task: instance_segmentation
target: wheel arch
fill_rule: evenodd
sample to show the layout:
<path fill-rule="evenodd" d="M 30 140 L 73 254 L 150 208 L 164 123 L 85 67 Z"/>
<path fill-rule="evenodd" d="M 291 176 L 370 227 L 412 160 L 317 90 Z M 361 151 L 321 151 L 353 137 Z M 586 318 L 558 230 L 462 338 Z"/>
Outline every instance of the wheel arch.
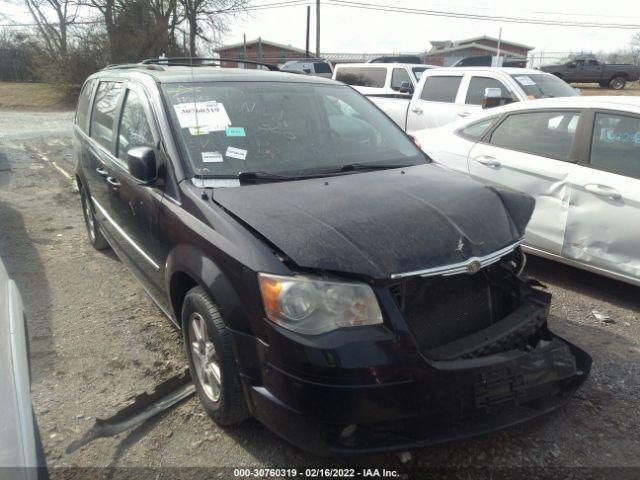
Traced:
<path fill-rule="evenodd" d="M 224 314 L 238 303 L 238 296 L 232 284 L 224 272 L 210 257 L 193 245 L 177 245 L 167 258 L 165 278 L 166 287 L 172 312 L 177 324 L 181 326 L 181 315 L 183 302 L 189 290 L 197 286 L 201 286 L 220 310 L 221 315 L 226 325 L 229 318 Z"/>

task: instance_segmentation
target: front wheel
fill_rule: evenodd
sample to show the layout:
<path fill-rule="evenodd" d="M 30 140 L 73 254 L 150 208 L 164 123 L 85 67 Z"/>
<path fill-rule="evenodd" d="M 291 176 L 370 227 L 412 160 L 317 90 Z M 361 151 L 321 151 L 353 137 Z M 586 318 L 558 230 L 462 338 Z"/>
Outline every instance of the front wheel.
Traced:
<path fill-rule="evenodd" d="M 626 80 L 622 77 L 614 77 L 610 82 L 609 84 L 610 88 L 614 89 L 615 90 L 623 90 L 626 84 Z"/>
<path fill-rule="evenodd" d="M 248 418 L 249 414 L 228 332 L 217 308 L 202 287 L 195 287 L 188 292 L 185 298 L 181 314 L 183 337 L 190 372 L 203 408 L 214 421 L 221 425 L 230 425 L 239 423 Z"/>

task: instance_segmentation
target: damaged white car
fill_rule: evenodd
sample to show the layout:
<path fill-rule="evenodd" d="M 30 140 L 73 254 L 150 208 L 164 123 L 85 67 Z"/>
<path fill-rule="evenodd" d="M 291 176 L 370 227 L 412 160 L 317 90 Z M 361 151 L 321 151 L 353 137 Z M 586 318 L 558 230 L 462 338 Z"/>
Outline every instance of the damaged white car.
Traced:
<path fill-rule="evenodd" d="M 435 129 L 420 131 L 416 135 L 426 153 L 435 161 L 490 185 L 498 185 L 531 194 L 536 200 L 536 207 L 525 235 L 525 251 L 640 286 L 640 251 L 637 247 L 637 235 L 640 224 L 640 97 L 569 97 L 523 102 L 488 110 L 473 118 Z"/>

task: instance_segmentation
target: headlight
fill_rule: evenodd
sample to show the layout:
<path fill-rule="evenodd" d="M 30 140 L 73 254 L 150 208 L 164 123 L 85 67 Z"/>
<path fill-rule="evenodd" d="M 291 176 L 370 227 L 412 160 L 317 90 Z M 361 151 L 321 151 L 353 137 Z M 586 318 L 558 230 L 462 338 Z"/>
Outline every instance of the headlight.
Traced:
<path fill-rule="evenodd" d="M 305 334 L 318 334 L 346 327 L 381 324 L 383 320 L 377 300 L 371 288 L 366 284 L 335 281 L 328 281 L 303 277 L 280 276 L 260 273 L 258 277 L 264 305 L 268 319 L 290 330 Z"/>

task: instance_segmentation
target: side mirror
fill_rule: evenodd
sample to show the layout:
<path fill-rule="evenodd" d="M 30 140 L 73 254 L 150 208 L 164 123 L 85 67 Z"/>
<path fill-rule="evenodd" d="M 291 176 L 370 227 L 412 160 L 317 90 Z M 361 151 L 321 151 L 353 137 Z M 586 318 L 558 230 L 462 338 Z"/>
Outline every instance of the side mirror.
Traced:
<path fill-rule="evenodd" d="M 402 93 L 406 93 L 413 94 L 414 90 L 414 88 L 410 82 L 408 81 L 402 81 L 401 84 L 399 92 Z"/>
<path fill-rule="evenodd" d="M 482 104 L 483 109 L 496 107 L 497 106 L 504 105 L 502 94 L 502 89 L 496 87 L 492 88 L 485 88 L 484 93 Z"/>
<path fill-rule="evenodd" d="M 303 72 L 307 74 L 310 74 L 311 72 L 312 71 L 308 68 L 303 68 Z"/>
<path fill-rule="evenodd" d="M 140 181 L 147 184 L 151 182 L 155 179 L 157 174 L 155 153 L 153 149 L 145 146 L 133 148 L 127 151 L 127 161 L 129 173 L 135 178 Z"/>

